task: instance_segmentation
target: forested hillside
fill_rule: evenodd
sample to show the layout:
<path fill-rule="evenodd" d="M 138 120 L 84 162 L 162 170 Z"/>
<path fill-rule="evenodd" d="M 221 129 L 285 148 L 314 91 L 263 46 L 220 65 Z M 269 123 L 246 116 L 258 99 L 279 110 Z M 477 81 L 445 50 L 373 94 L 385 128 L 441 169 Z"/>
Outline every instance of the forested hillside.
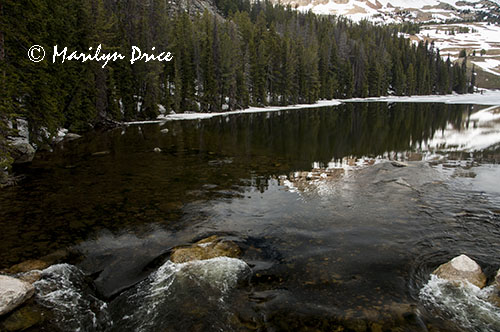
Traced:
<path fill-rule="evenodd" d="M 8 120 L 18 117 L 28 120 L 32 141 L 42 140 L 63 126 L 77 132 L 110 120 L 118 121 L 155 118 L 161 112 L 211 112 L 244 108 L 250 105 L 283 105 L 299 103 L 313 103 L 320 99 L 378 96 L 390 93 L 398 95 L 464 93 L 469 87 L 465 67 L 442 59 L 432 45 L 421 44 L 417 45 L 398 35 L 399 27 L 375 26 L 367 22 L 356 24 L 340 17 L 323 17 L 264 2 L 251 5 L 248 0 L 215 0 L 218 10 L 201 12 L 188 6 L 162 0 L 36 0 L 30 1 L 0 0 L 0 155 L 5 162 L 8 151 L 5 138 L 8 133 Z M 136 62 L 120 61 L 110 62 L 102 69 L 102 63 L 69 61 L 52 63 L 50 56 L 40 63 L 31 62 L 26 53 L 35 43 L 50 51 L 55 45 L 82 52 L 101 44 L 104 51 L 129 54 L 132 45 L 147 51 L 153 49 L 172 52 L 173 62 Z M 49 135 L 41 135 L 41 128 Z"/>

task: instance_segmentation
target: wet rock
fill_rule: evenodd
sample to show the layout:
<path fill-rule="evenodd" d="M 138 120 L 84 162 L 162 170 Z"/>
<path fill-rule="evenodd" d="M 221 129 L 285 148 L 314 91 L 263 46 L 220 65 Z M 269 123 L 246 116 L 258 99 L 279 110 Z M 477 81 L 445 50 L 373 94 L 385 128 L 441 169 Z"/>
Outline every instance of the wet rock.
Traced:
<path fill-rule="evenodd" d="M 38 326 L 44 321 L 44 310 L 34 303 L 34 301 L 30 301 L 33 303 L 29 303 L 16 310 L 11 314 L 6 317 L 0 324 L 0 331 L 21 331 Z"/>
<path fill-rule="evenodd" d="M 175 263 L 182 263 L 195 260 L 204 260 L 222 256 L 235 258 L 240 256 L 241 252 L 240 248 L 232 241 L 224 241 L 217 236 L 216 235 L 203 239 L 188 247 L 182 247 L 174 248 L 170 258 L 171 261 Z"/>
<path fill-rule="evenodd" d="M 11 146 L 13 149 L 12 155 L 15 163 L 24 163 L 31 162 L 33 159 L 36 151 L 34 148 L 27 140 L 19 139 L 20 140 L 15 140 L 11 141 Z"/>
<path fill-rule="evenodd" d="M 45 269 L 50 266 L 61 262 L 69 256 L 69 251 L 62 249 L 53 252 L 49 254 L 38 259 L 30 260 L 25 261 L 15 265 L 5 270 L 4 272 L 11 274 L 26 273 L 30 271 L 37 270 L 41 270 Z"/>
<path fill-rule="evenodd" d="M 6 276 L 0 276 L 0 315 L 3 315 L 13 310 L 33 296 L 35 290 L 33 285 L 24 281 L 12 277 Z"/>
<path fill-rule="evenodd" d="M 82 136 L 75 133 L 67 133 L 64 137 L 65 140 L 73 140 L 81 138 Z"/>
<path fill-rule="evenodd" d="M 498 288 L 490 294 L 488 298 L 488 301 L 492 304 L 498 307 L 500 307 L 500 291 Z"/>
<path fill-rule="evenodd" d="M 453 175 L 453 176 L 457 177 L 466 178 L 474 178 L 478 175 L 475 172 L 461 169 L 456 169 Z"/>
<path fill-rule="evenodd" d="M 156 153 L 159 153 L 163 151 L 158 147 L 156 147 L 152 150 Z"/>
<path fill-rule="evenodd" d="M 413 188 L 406 180 L 401 177 L 398 178 L 393 181 L 397 184 L 407 187 L 411 189 L 413 189 Z"/>
<path fill-rule="evenodd" d="M 43 272 L 36 270 L 32 270 L 34 271 L 31 271 L 17 275 L 17 278 L 21 280 L 29 283 L 32 284 L 41 279 L 42 273 Z"/>
<path fill-rule="evenodd" d="M 28 260 L 23 262 L 22 262 L 13 266 L 6 270 L 7 273 L 15 274 L 28 272 L 34 270 L 42 270 L 48 267 L 49 263 L 45 261 L 39 260 Z"/>
<path fill-rule="evenodd" d="M 110 151 L 101 151 L 93 153 L 92 152 L 92 156 L 102 156 L 110 154 Z"/>
<path fill-rule="evenodd" d="M 60 249 L 40 258 L 40 260 L 47 262 L 49 265 L 53 265 L 61 262 L 66 259 L 71 255 L 74 255 L 75 253 L 65 249 Z"/>
<path fill-rule="evenodd" d="M 500 269 L 499 269 L 495 277 L 495 279 L 493 283 L 494 288 L 493 290 L 488 298 L 489 301 L 493 304 L 498 307 L 500 307 Z"/>
<path fill-rule="evenodd" d="M 392 161 L 391 164 L 392 166 L 397 167 L 407 167 L 408 165 L 409 164 L 397 161 Z"/>
<path fill-rule="evenodd" d="M 473 260 L 467 256 L 463 254 L 454 258 L 450 261 L 438 267 L 433 273 L 440 278 L 455 282 L 461 283 L 468 282 L 480 288 L 484 287 L 486 283 L 486 277 L 483 273 L 480 266 Z"/>

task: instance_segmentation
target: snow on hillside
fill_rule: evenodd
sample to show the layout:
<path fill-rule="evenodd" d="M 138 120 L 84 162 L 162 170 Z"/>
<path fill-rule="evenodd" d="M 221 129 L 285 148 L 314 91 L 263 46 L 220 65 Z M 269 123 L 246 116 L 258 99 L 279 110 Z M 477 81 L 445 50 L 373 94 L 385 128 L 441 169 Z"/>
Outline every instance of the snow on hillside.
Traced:
<path fill-rule="evenodd" d="M 417 1 L 407 0 L 329 0 L 280 0 L 281 3 L 296 6 L 299 11 L 307 11 L 312 10 L 315 14 L 334 15 L 341 15 L 349 18 L 354 21 L 359 21 L 363 19 L 367 19 L 375 22 L 386 23 L 398 23 L 406 21 L 433 22 L 443 22 L 452 19 L 458 19 L 463 18 L 464 13 L 468 11 L 472 13 L 480 11 L 487 11 L 491 9 L 497 9 L 500 5 L 500 0 L 470 0 L 466 1 L 456 0 L 421 0 Z"/>
<path fill-rule="evenodd" d="M 457 59 L 460 51 L 465 49 L 468 56 L 475 54 L 476 56 L 472 57 L 472 62 L 478 67 L 489 73 L 500 76 L 500 26 L 481 22 L 476 23 L 445 24 L 433 25 L 426 25 L 421 28 L 420 33 L 411 38 L 416 42 L 423 40 L 427 40 L 434 43 L 435 47 L 439 49 L 442 56 L 446 57 L 450 56 L 451 60 Z M 458 33 L 460 28 L 469 28 L 469 33 Z M 482 50 L 487 53 L 481 55 Z"/>

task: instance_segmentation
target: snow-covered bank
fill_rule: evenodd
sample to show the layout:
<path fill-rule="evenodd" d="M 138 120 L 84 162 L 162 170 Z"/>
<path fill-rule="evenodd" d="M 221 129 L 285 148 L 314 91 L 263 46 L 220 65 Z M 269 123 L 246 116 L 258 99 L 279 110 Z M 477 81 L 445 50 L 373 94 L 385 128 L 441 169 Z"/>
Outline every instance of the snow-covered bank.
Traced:
<path fill-rule="evenodd" d="M 157 123 L 165 121 L 178 120 L 192 120 L 214 118 L 212 117 L 240 114 L 270 112 L 289 110 L 298 109 L 313 108 L 333 106 L 339 105 L 343 102 L 339 100 L 322 100 L 312 104 L 303 104 L 284 106 L 255 107 L 250 107 L 246 109 L 226 112 L 204 113 L 185 113 L 162 115 L 158 115 L 157 120 L 126 122 L 123 124 L 130 125 L 152 123 Z"/>
<path fill-rule="evenodd" d="M 500 105 L 500 90 L 486 90 L 482 93 L 468 94 L 458 95 L 460 94 L 440 95 L 410 96 L 388 96 L 364 98 L 356 98 L 340 100 L 321 100 L 313 104 L 302 104 L 286 106 L 252 107 L 246 109 L 226 112 L 206 113 L 184 113 L 163 115 L 159 115 L 156 120 L 125 122 L 122 124 L 129 125 L 135 125 L 156 123 L 160 123 L 165 121 L 180 120 L 192 120 L 205 119 L 222 116 L 241 114 L 295 110 L 301 109 L 334 106 L 347 102 L 395 102 L 418 103 L 434 103 L 457 104 L 470 104 L 494 106 Z"/>
<path fill-rule="evenodd" d="M 464 104 L 487 105 L 493 106 L 500 105 L 500 90 L 487 90 L 482 93 L 466 94 L 433 95 L 417 96 L 389 96 L 365 98 L 354 98 L 341 101 L 345 102 L 395 102 L 418 103 L 434 103 L 457 104 Z"/>
<path fill-rule="evenodd" d="M 270 112 L 289 110 L 297 109 L 314 108 L 322 107 L 335 106 L 341 104 L 341 101 L 337 100 L 331 100 L 325 101 L 323 100 L 313 104 L 303 104 L 284 106 L 255 107 L 250 107 L 246 109 L 226 112 L 208 113 L 193 113 L 171 114 L 163 116 L 159 116 L 158 119 L 173 120 L 180 120 L 201 119 L 210 118 L 218 116 L 224 116 L 238 114 Z"/>

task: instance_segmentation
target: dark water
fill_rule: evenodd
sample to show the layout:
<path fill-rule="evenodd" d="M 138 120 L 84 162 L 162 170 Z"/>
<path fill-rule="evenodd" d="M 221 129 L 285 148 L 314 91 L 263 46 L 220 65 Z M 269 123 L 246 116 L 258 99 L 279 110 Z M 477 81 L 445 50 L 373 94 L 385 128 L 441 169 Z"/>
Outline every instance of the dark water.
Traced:
<path fill-rule="evenodd" d="M 461 105 L 360 103 L 327 108 L 225 116 L 193 121 L 173 121 L 160 125 L 136 125 L 88 135 L 81 139 L 61 144 L 53 153 L 38 153 L 33 163 L 16 169 L 27 176 L 18 185 L 0 191 L 0 267 L 5 267 L 70 246 L 80 253 L 79 260 L 50 268 L 38 286 L 41 304 L 67 314 L 57 314 L 51 323 L 61 330 L 163 331 L 425 331 L 435 329 L 445 331 L 494 331 L 500 329 L 500 313 L 490 308 L 478 309 L 477 319 L 461 320 L 460 303 L 444 304 L 420 293 L 434 268 L 462 252 L 477 260 L 491 281 L 500 264 L 500 214 L 499 121 L 495 116 L 483 117 L 479 107 Z M 218 259 L 183 265 L 167 261 L 170 249 L 214 234 L 236 242 L 243 250 L 241 259 Z M 409 167 L 394 167 L 388 160 L 408 160 Z M 66 296 L 58 297 L 49 290 L 64 289 Z M 155 147 L 161 147 L 162 153 L 152 152 Z M 91 285 L 83 279 L 90 275 Z M 497 115 L 498 110 L 485 111 Z"/>

